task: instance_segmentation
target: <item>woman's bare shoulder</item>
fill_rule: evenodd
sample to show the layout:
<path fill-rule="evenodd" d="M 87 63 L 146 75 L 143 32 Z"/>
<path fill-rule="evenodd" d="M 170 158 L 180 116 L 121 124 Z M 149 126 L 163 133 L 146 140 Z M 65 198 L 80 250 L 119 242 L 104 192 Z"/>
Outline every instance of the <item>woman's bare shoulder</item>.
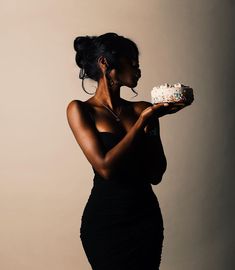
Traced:
<path fill-rule="evenodd" d="M 68 113 L 69 110 L 80 109 L 80 110 L 89 109 L 90 106 L 88 106 L 89 102 L 87 99 L 87 101 L 77 100 L 73 99 L 75 100 L 70 101 L 68 104 L 66 109 Z"/>
<path fill-rule="evenodd" d="M 66 108 L 67 111 L 72 109 L 73 108 L 77 107 L 82 106 L 83 101 L 79 100 L 73 100 L 69 102 Z"/>
<path fill-rule="evenodd" d="M 68 103 L 66 110 L 68 120 L 70 120 L 79 117 L 79 118 L 83 118 L 83 120 L 88 121 L 90 120 L 88 116 L 90 111 L 89 107 L 84 101 L 80 100 L 73 100 Z"/>

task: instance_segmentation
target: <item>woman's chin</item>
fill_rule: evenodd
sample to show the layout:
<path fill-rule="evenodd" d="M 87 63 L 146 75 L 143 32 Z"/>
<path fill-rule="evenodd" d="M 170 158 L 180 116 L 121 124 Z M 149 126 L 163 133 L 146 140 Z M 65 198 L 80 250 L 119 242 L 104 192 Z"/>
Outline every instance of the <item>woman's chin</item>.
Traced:
<path fill-rule="evenodd" d="M 138 84 L 138 80 L 134 80 L 136 81 L 133 81 L 130 87 L 133 88 L 137 86 Z"/>
<path fill-rule="evenodd" d="M 126 83 L 120 86 L 125 86 L 129 88 L 133 88 L 137 86 L 138 84 L 138 80 L 134 80 L 128 83 Z"/>

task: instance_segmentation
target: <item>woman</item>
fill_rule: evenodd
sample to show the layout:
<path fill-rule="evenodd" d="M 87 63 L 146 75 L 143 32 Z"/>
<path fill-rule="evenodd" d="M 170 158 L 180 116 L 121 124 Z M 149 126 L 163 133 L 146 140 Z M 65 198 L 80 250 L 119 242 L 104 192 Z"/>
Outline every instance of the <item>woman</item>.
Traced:
<path fill-rule="evenodd" d="M 133 92 L 141 75 L 138 58 L 139 53 L 136 44 L 129 39 L 114 33 L 107 33 L 100 36 L 85 36 L 77 37 L 74 42 L 74 48 L 76 52 L 76 62 L 80 69 L 80 77 L 82 81 L 82 87 L 86 91 L 83 83 L 85 78 L 89 78 L 98 82 L 94 96 L 85 101 L 74 100 L 69 103 L 67 109 L 67 120 L 76 140 L 93 169 L 95 175 L 93 179 L 93 187 L 83 213 L 80 231 L 80 236 L 86 256 L 93 270 L 159 270 L 162 249 L 163 235 L 163 221 L 157 198 L 152 189 L 151 184 L 155 185 L 160 182 L 166 169 L 166 161 L 159 133 L 159 117 L 178 111 L 187 105 L 161 104 L 154 105 L 145 101 L 130 102 L 120 97 L 120 87 L 125 86 L 131 88 Z"/>

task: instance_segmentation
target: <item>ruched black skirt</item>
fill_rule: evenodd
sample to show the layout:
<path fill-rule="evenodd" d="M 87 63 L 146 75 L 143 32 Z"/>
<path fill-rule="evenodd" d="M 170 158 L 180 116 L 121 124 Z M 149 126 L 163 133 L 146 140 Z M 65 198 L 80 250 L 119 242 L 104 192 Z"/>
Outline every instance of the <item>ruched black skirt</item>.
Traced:
<path fill-rule="evenodd" d="M 161 261 L 162 247 L 164 235 L 163 221 L 161 212 L 156 195 L 154 193 L 150 184 L 137 189 L 122 190 L 100 187 L 100 185 L 94 186 L 85 207 L 81 221 L 80 236 L 85 253 L 90 264 L 93 270 L 158 270 Z"/>

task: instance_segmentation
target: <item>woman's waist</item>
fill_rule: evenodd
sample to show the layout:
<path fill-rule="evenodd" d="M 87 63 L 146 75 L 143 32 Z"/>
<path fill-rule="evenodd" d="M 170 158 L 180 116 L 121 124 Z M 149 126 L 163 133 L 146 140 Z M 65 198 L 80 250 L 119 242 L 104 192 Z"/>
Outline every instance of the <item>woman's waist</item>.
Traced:
<path fill-rule="evenodd" d="M 113 179 L 106 179 L 102 178 L 99 174 L 95 174 L 94 178 L 93 179 L 93 184 L 94 188 L 103 190 L 105 192 L 107 189 L 108 191 L 113 190 L 113 192 L 117 191 L 118 193 L 121 192 L 126 193 L 124 192 L 129 192 L 148 191 L 152 191 L 151 183 L 147 181 L 140 175 L 116 175 L 111 178 Z"/>
<path fill-rule="evenodd" d="M 152 189 L 150 190 L 144 190 L 120 191 L 114 190 L 116 191 L 109 190 L 109 192 L 98 189 L 100 188 L 93 187 L 85 207 L 84 213 L 91 216 L 96 215 L 127 215 L 138 214 L 138 215 L 142 214 L 151 213 L 159 210 L 159 204 L 157 198 Z"/>

